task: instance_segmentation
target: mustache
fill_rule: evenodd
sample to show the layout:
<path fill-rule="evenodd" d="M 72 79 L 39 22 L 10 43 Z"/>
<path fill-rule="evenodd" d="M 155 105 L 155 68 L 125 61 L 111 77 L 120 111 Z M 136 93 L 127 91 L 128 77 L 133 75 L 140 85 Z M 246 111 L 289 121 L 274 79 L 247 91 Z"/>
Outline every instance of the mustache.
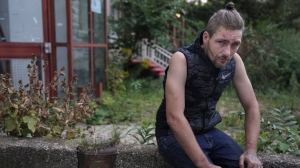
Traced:
<path fill-rule="evenodd" d="M 219 57 L 219 58 L 227 60 L 229 60 L 233 57 L 231 56 L 222 55 L 222 56 Z"/>

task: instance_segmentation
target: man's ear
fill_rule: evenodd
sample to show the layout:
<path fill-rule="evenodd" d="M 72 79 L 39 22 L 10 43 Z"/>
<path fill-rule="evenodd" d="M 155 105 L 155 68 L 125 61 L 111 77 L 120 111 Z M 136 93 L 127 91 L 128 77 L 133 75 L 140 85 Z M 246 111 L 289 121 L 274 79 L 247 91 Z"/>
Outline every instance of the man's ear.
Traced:
<path fill-rule="evenodd" d="M 210 37 L 209 33 L 206 31 L 204 31 L 203 34 L 203 42 L 205 45 L 208 41 Z"/>

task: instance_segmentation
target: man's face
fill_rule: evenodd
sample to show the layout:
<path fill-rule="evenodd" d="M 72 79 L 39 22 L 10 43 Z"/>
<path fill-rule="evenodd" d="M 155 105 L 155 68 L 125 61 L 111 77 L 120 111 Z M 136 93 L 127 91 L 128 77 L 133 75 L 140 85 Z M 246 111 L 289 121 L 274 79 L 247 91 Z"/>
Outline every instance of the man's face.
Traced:
<path fill-rule="evenodd" d="M 211 36 L 205 31 L 203 35 L 203 45 L 202 47 L 204 48 L 205 52 L 209 57 L 212 62 L 215 66 L 217 68 L 222 68 L 226 66 L 226 65 L 237 51 L 241 43 L 242 35 L 242 30 L 227 30 L 223 27 L 219 27 L 215 33 Z"/>

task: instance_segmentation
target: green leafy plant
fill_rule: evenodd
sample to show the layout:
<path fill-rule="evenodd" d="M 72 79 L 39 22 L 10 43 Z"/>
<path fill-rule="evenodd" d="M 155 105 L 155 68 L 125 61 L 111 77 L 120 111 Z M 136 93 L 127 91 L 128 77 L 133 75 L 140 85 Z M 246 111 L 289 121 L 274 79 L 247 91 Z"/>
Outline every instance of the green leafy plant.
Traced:
<path fill-rule="evenodd" d="M 124 80 L 127 76 L 127 74 L 125 71 L 126 62 L 128 62 L 128 57 L 127 59 L 125 55 L 124 57 L 124 52 L 120 50 L 115 49 L 115 50 L 110 51 L 109 62 L 108 66 L 105 71 L 107 74 L 107 84 L 108 82 L 107 89 L 109 91 L 113 94 L 120 94 L 127 90 L 124 84 Z"/>
<path fill-rule="evenodd" d="M 42 81 L 38 79 L 38 67 L 36 64 L 37 59 L 34 55 L 31 62 L 28 66 L 29 83 L 24 86 L 21 80 L 19 82 L 19 86 L 18 90 L 13 87 L 12 80 L 9 74 L 0 74 L 0 127 L 3 132 L 11 136 L 19 136 L 26 137 L 29 135 L 33 137 L 39 137 L 43 136 L 50 137 L 60 137 L 70 139 L 81 135 L 82 128 L 75 126 L 77 122 L 83 121 L 91 115 L 94 111 L 96 104 L 91 102 L 90 97 L 93 93 L 93 89 L 89 83 L 86 89 L 78 96 L 76 101 L 73 100 L 74 95 L 71 91 L 74 87 L 78 79 L 76 74 L 71 80 L 68 87 L 65 79 L 61 81 L 58 79 L 64 75 L 64 68 L 62 68 L 60 72 L 55 72 L 53 79 L 48 86 L 44 87 Z M 49 97 L 50 89 L 55 89 L 61 82 L 61 88 L 65 93 L 65 97 L 60 98 L 58 97 Z M 46 62 L 44 68 L 48 65 Z"/>
<path fill-rule="evenodd" d="M 177 29 L 182 31 L 190 26 L 190 22 L 186 22 L 184 29 L 181 22 L 176 16 L 175 17 L 176 13 L 181 13 L 181 20 L 188 20 L 190 17 L 183 18 L 186 13 L 185 8 L 190 5 L 186 1 L 182 0 L 167 0 L 163 1 L 159 0 L 113 0 L 112 3 L 112 7 L 122 13 L 122 17 L 118 18 L 110 18 L 109 24 L 113 31 L 117 34 L 117 38 L 114 39 L 113 45 L 119 47 L 131 48 L 134 54 L 137 49 L 135 44 L 145 38 L 149 39 L 154 39 L 160 45 L 166 48 L 172 48 L 172 28 L 176 27 Z M 188 35 L 184 37 L 189 37 L 192 31 L 190 27 L 190 29 L 184 33 Z M 198 22 L 200 17 L 197 17 Z"/>
<path fill-rule="evenodd" d="M 142 88 L 142 84 L 141 80 L 135 80 L 137 81 L 133 81 L 130 85 L 133 89 L 135 92 L 139 92 Z"/>
<path fill-rule="evenodd" d="M 260 151 L 265 151 L 273 153 L 283 153 L 287 154 L 300 155 L 299 142 L 300 137 L 300 133 L 298 130 L 299 127 L 294 115 L 293 115 L 291 110 L 284 106 L 279 108 L 275 108 L 272 110 L 268 111 L 268 115 L 265 120 L 263 117 L 261 120 L 261 131 L 259 139 L 259 145 L 258 147 Z"/>
<path fill-rule="evenodd" d="M 142 124 L 142 126 L 140 127 L 134 127 L 133 129 L 129 130 L 129 132 L 134 130 L 136 131 L 132 134 L 131 132 L 129 135 L 136 139 L 140 144 L 153 144 L 153 142 L 150 142 L 155 138 L 155 134 L 153 132 L 155 128 L 151 120 L 145 120 Z"/>

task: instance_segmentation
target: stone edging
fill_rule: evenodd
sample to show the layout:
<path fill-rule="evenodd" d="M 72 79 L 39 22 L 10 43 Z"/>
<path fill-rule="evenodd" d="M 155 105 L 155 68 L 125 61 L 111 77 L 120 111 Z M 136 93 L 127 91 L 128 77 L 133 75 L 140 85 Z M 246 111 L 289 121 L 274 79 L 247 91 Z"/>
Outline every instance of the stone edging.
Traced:
<path fill-rule="evenodd" d="M 19 168 L 69 168 L 76 168 L 78 164 L 77 157 L 77 153 L 76 149 L 78 145 L 78 142 L 73 140 L 51 139 L 35 138 L 24 138 L 4 137 L 0 137 L 0 167 Z M 170 166 L 166 163 L 157 150 L 157 146 L 153 145 L 126 145 L 119 152 L 115 165 L 116 168 L 170 168 Z M 262 161 L 264 165 L 264 168 L 300 168 L 300 158 L 296 156 L 276 154 L 271 154 L 259 153 L 259 157 Z"/>

